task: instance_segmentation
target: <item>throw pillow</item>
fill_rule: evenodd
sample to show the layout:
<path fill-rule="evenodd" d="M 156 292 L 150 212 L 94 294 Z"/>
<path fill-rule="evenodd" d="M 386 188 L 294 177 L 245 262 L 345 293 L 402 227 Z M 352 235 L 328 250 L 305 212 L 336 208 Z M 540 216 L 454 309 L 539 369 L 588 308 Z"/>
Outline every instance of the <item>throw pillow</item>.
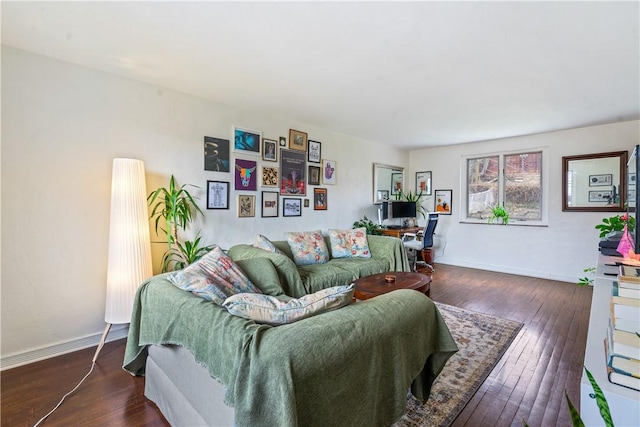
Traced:
<path fill-rule="evenodd" d="M 222 304 L 231 314 L 258 322 L 273 325 L 280 325 L 295 322 L 302 319 L 348 305 L 352 301 L 355 285 L 351 284 L 347 286 L 339 286 L 325 289 L 312 294 L 306 295 L 298 299 L 292 299 L 288 301 L 283 301 L 273 296 L 260 294 L 240 293 L 227 298 Z"/>
<path fill-rule="evenodd" d="M 296 265 L 322 264 L 329 261 L 329 256 L 328 249 L 320 230 L 315 231 L 301 232 L 289 232 L 285 233 L 286 238 L 291 250 Z"/>
<path fill-rule="evenodd" d="M 258 248 L 274 253 L 282 254 L 282 251 L 281 251 L 277 248 L 275 246 L 268 238 L 260 234 L 256 237 L 256 239 L 253 245 L 254 247 Z"/>
<path fill-rule="evenodd" d="M 332 255 L 335 258 L 357 257 L 366 258 L 370 258 L 371 254 L 368 246 L 368 242 L 366 232 L 366 228 L 355 228 L 357 229 L 341 230 L 334 229 L 329 231 Z"/>
<path fill-rule="evenodd" d="M 221 305 L 224 300 L 230 296 L 242 292 L 262 293 L 259 289 L 249 280 L 238 266 L 224 253 L 220 247 L 216 246 L 201 258 L 184 269 L 168 275 L 167 279 L 177 287 L 195 294 L 216 304 Z"/>

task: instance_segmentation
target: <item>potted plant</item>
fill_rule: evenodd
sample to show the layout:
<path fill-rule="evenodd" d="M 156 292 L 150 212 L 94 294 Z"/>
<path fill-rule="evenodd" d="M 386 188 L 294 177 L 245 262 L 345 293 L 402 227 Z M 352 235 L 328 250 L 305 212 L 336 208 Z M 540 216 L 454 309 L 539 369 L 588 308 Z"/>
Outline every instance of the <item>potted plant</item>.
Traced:
<path fill-rule="evenodd" d="M 502 205 L 497 204 L 491 209 L 492 215 L 488 220 L 488 223 L 499 223 L 503 225 L 507 225 L 509 221 L 510 215 Z"/>
<path fill-rule="evenodd" d="M 421 202 L 421 200 L 423 196 L 423 192 L 417 193 L 412 193 L 410 190 L 409 192 L 404 194 L 405 201 L 417 203 L 416 204 L 416 212 L 422 216 L 424 218 L 426 218 L 426 212 L 424 207 Z"/>
<path fill-rule="evenodd" d="M 183 268 L 197 260 L 211 250 L 213 246 L 201 246 L 199 235 L 192 241 L 179 242 L 178 229 L 185 231 L 188 225 L 193 221 L 198 213 L 205 215 L 197 205 L 194 197 L 187 191 L 186 186 L 199 188 L 190 184 L 186 184 L 178 188 L 173 174 L 170 179 L 169 188 L 161 187 L 150 193 L 147 200 L 152 207 L 151 218 L 155 218 L 155 233 L 159 236 L 159 229 L 164 233 L 168 247 L 162 259 L 162 272 L 178 270 Z M 160 222 L 161 217 L 165 223 L 164 229 Z"/>
<path fill-rule="evenodd" d="M 378 235 L 382 234 L 380 226 L 369 219 L 364 215 L 362 219 L 354 222 L 352 227 L 353 229 L 358 228 L 365 228 L 367 234 Z"/>
<path fill-rule="evenodd" d="M 613 232 L 622 232 L 624 229 L 624 225 L 626 224 L 629 232 L 634 231 L 635 227 L 635 218 L 631 216 L 626 213 L 624 214 L 602 219 L 602 223 L 595 226 L 596 229 L 600 230 L 600 234 L 599 237 L 602 238 Z"/>

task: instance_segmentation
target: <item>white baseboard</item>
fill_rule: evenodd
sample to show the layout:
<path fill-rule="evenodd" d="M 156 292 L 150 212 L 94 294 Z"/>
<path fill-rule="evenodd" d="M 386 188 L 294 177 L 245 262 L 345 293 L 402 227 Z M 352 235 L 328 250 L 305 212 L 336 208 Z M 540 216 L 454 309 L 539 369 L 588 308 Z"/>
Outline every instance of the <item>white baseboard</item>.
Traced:
<path fill-rule="evenodd" d="M 6 356 L 0 357 L 0 371 L 20 366 L 58 356 L 95 346 L 99 343 L 102 333 L 99 333 L 60 343 Z M 108 342 L 128 337 L 128 324 L 126 325 L 116 325 L 112 326 L 107 337 Z"/>
<path fill-rule="evenodd" d="M 577 283 L 577 278 L 567 275 L 561 275 L 542 273 L 540 271 L 536 270 L 503 266 L 493 265 L 485 263 L 465 262 L 453 262 L 451 261 L 438 259 L 433 261 L 435 264 L 439 263 L 443 264 L 477 269 L 524 276 L 573 283 Z"/>

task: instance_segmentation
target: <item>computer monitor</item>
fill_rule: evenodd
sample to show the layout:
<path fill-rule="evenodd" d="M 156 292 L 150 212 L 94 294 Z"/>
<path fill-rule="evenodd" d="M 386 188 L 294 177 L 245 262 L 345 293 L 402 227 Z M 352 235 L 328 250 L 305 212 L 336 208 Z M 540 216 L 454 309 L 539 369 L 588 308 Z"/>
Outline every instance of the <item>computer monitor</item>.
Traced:
<path fill-rule="evenodd" d="M 401 202 L 397 201 L 392 203 L 392 218 L 413 218 L 417 216 L 417 207 L 415 202 Z"/>

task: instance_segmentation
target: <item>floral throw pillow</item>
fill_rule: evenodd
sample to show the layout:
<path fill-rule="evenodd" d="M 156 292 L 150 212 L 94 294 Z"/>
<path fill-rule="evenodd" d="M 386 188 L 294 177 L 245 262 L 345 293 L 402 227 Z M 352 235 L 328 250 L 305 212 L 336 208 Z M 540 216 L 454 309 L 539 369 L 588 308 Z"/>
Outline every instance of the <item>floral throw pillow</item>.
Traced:
<path fill-rule="evenodd" d="M 357 257 L 366 258 L 370 258 L 371 254 L 368 246 L 368 242 L 366 232 L 366 228 L 355 228 L 357 229 L 342 230 L 332 229 L 334 230 L 329 230 L 332 256 L 335 258 Z"/>
<path fill-rule="evenodd" d="M 245 293 L 233 295 L 225 300 L 222 306 L 226 308 L 231 314 L 258 322 L 273 325 L 292 323 L 305 318 L 339 308 L 351 303 L 356 285 L 352 284 L 345 286 L 339 286 L 325 289 L 312 294 L 306 295 L 298 299 L 292 299 L 286 302 L 270 295 Z"/>
<path fill-rule="evenodd" d="M 271 252 L 275 253 L 282 254 L 282 251 L 281 251 L 266 237 L 260 234 L 256 237 L 256 239 L 253 245 L 254 247 L 262 249 Z"/>
<path fill-rule="evenodd" d="M 290 232 L 284 233 L 293 255 L 295 264 L 298 265 L 323 264 L 329 261 L 329 256 L 328 249 L 320 230 L 315 231 L 299 232 Z"/>
<path fill-rule="evenodd" d="M 193 293 L 216 304 L 221 305 L 227 297 L 243 292 L 260 293 L 262 292 L 249 280 L 238 266 L 224 253 L 220 247 L 216 246 L 211 251 L 197 261 L 183 269 L 167 276 L 169 281 L 179 288 Z"/>

